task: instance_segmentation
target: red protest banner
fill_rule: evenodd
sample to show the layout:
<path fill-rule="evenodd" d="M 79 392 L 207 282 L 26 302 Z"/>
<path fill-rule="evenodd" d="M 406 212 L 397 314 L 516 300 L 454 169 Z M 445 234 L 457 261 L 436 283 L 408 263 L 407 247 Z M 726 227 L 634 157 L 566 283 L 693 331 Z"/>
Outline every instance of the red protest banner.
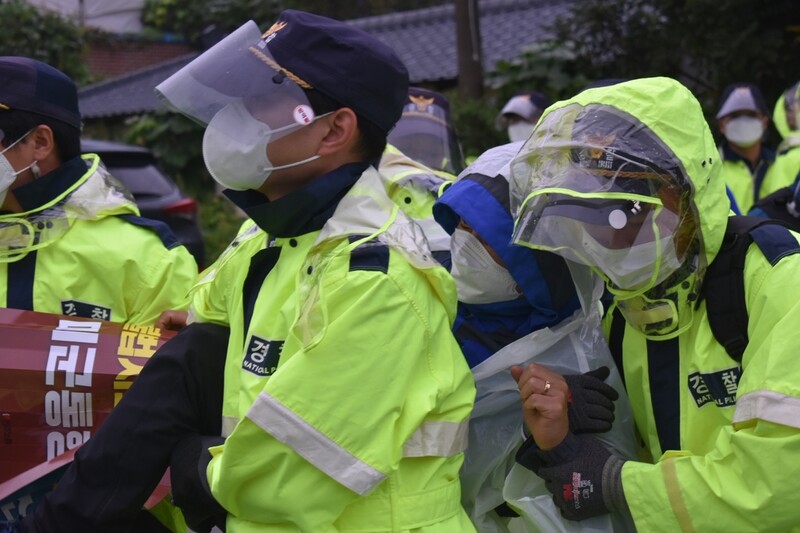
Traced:
<path fill-rule="evenodd" d="M 9 309 L 0 309 L 0 505 L 8 497 L 23 490 L 26 486 L 68 464 L 75 449 L 90 438 L 129 388 L 145 363 L 174 332 L 130 324 L 120 324 L 75 317 Z M 4 507 L 0 512 L 0 521 L 5 511 Z"/>

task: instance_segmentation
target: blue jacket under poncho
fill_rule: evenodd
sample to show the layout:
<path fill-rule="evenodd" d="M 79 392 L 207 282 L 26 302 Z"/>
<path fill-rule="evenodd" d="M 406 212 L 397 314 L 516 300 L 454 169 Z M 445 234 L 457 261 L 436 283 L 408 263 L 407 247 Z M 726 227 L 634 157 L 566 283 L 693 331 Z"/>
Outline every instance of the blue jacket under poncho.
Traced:
<path fill-rule="evenodd" d="M 516 300 L 486 304 L 473 304 L 459 303 L 458 313 L 454 326 L 454 333 L 470 366 L 474 367 L 500 349 L 535 330 L 553 325 L 570 316 L 580 305 L 569 271 L 564 260 L 554 254 L 511 245 L 510 241 L 514 223 L 509 204 L 508 182 L 503 173 L 521 143 L 513 143 L 488 150 L 448 188 L 433 207 L 434 218 L 451 235 L 461 218 L 465 220 L 500 257 L 523 292 L 522 296 Z"/>

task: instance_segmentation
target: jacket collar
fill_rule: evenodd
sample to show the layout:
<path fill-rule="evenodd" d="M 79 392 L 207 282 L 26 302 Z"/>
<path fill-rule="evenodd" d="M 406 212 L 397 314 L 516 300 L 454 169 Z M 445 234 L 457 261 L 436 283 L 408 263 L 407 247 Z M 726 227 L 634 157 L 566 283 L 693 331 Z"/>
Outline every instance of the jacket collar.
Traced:
<path fill-rule="evenodd" d="M 24 212 L 33 210 L 52 201 L 60 196 L 77 181 L 87 173 L 87 163 L 80 157 L 76 157 L 67 161 L 54 170 L 29 183 L 15 189 L 13 193 Z"/>
<path fill-rule="evenodd" d="M 302 188 L 274 201 L 269 201 L 262 193 L 252 190 L 243 191 L 225 190 L 224 194 L 239 207 L 262 229 L 269 234 L 276 237 L 293 237 L 320 230 L 328 219 L 332 216 L 339 202 L 368 167 L 369 163 L 350 163 L 316 179 Z"/>

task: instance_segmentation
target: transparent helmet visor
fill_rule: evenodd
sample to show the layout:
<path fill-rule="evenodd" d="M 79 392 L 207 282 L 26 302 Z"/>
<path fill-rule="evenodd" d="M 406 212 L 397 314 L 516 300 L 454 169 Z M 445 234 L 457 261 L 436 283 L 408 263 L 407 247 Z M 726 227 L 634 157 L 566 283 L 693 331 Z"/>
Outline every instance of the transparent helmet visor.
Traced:
<path fill-rule="evenodd" d="M 665 144 L 646 126 L 630 115 L 618 109 L 597 104 L 585 106 L 574 104 L 553 111 L 543 117 L 511 163 L 511 177 L 510 186 L 512 209 L 516 212 L 532 191 L 548 187 L 565 187 L 580 192 L 630 193 L 647 196 L 677 197 L 691 189 L 691 184 L 686 177 L 679 160 Z"/>
<path fill-rule="evenodd" d="M 254 135 L 267 136 L 273 141 L 314 121 L 315 115 L 302 88 L 311 88 L 308 84 L 280 66 L 272 56 L 256 24 L 250 20 L 155 88 L 156 92 L 175 110 L 191 118 L 204 126 L 217 129 L 228 138 L 242 142 L 252 141 Z"/>
<path fill-rule="evenodd" d="M 513 240 L 518 244 L 554 252 L 568 259 L 591 267 L 608 282 L 610 290 L 637 291 L 647 290 L 664 280 L 681 266 L 698 225 L 689 201 L 691 187 L 676 156 L 652 131 L 634 117 L 618 109 L 597 104 L 582 106 L 574 104 L 553 111 L 544 117 L 511 163 L 510 191 L 517 220 Z"/>
<path fill-rule="evenodd" d="M 674 239 L 680 220 L 677 214 L 667 209 L 656 199 L 633 198 L 627 199 L 590 198 L 554 192 L 543 192 L 532 196 L 522 209 L 513 238 L 515 243 L 556 253 L 569 260 L 589 266 L 616 288 L 623 290 L 640 290 L 653 287 L 678 269 L 682 263 L 675 246 Z"/>
<path fill-rule="evenodd" d="M 455 132 L 446 119 L 446 115 L 443 109 L 436 105 L 429 105 L 422 111 L 406 108 L 397 124 L 388 137 L 388 142 L 409 157 L 435 170 L 441 170 L 456 175 L 465 167 L 461 147 Z"/>

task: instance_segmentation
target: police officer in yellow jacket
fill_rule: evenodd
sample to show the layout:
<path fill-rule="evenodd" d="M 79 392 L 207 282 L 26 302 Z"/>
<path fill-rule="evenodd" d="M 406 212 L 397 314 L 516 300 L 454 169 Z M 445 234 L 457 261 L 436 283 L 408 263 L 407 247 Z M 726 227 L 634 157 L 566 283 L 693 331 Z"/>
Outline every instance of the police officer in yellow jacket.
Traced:
<path fill-rule="evenodd" d="M 426 88 L 411 86 L 408 91 L 408 97 L 399 121 L 388 137 L 388 143 L 409 157 L 445 177 L 458 175 L 465 167 L 463 151 L 451 117 L 449 100 L 442 94 Z"/>
<path fill-rule="evenodd" d="M 800 514 L 791 495 L 800 490 L 800 480 L 791 466 L 800 454 L 800 369 L 796 362 L 800 315 L 798 235 L 779 227 L 780 240 L 749 245 L 744 268 L 743 287 L 748 315 L 747 344 L 739 364 L 712 335 L 706 301 L 698 298 L 709 268 L 722 247 L 729 211 L 719 160 L 699 104 L 686 88 L 669 78 L 650 78 L 589 90 L 550 108 L 512 165 L 513 193 L 519 208 L 514 239 L 519 244 L 551 251 L 592 268 L 604 279 L 622 316 L 621 363 L 637 426 L 654 463 L 620 460 L 591 438 L 568 432 L 566 388 L 561 377 L 538 366 L 515 370 L 523 400 L 526 422 L 533 436 L 518 452 L 517 460 L 543 477 L 565 517 L 577 520 L 628 508 L 639 531 L 787 531 L 800 523 Z"/>
<path fill-rule="evenodd" d="M 289 10 L 264 34 L 250 21 L 157 88 L 173 106 L 207 125 L 202 148 L 210 173 L 230 190 L 226 193 L 254 220 L 200 282 L 208 293 L 203 307 L 191 310 L 196 319 L 152 359 L 108 421 L 123 426 L 120 413 L 145 421 L 121 443 L 108 433 L 96 436 L 79 454 L 80 468 L 70 468 L 69 481 L 23 525 L 50 523 L 60 514 L 90 530 L 115 522 L 138 505 L 168 464 L 172 464 L 174 494 L 197 530 L 207 529 L 220 514 L 227 514 L 227 531 L 469 531 L 473 528 L 460 505 L 459 472 L 474 393 L 470 372 L 450 331 L 456 308 L 455 286 L 446 271 L 433 260 L 417 227 L 392 203 L 374 166 L 384 149 L 386 134 L 400 115 L 407 88 L 407 72 L 391 50 L 362 31 L 324 17 Z M 211 440 L 183 428 L 212 410 L 206 398 L 220 395 L 222 445 L 206 449 Z M 84 474 L 88 467 L 110 461 L 142 487 L 127 503 L 108 495 L 122 485 L 109 476 Z M 224 355 L 187 343 L 194 331 L 214 332 L 206 326 L 227 321 L 231 328 Z M 161 395 L 157 406 L 147 405 L 146 394 L 171 377 L 175 385 Z M 92 504 L 74 509 L 75 492 L 93 496 Z M 149 439 L 165 450 L 142 453 Z M 192 350 L 192 357 L 180 357 L 175 346 Z"/>
<path fill-rule="evenodd" d="M 410 87 L 407 101 L 397 125 L 389 135 L 378 169 L 388 196 L 405 214 L 417 223 L 435 259 L 449 269 L 450 259 L 450 235 L 434 220 L 432 210 L 434 204 L 441 194 L 457 177 L 450 172 L 464 167 L 459 141 L 449 118 L 449 104 L 442 94 L 424 88 Z M 178 330 L 188 322 L 198 321 L 198 311 L 205 321 L 228 325 L 226 291 L 218 291 L 218 287 L 231 286 L 230 282 L 212 281 L 247 267 L 248 257 L 254 255 L 267 244 L 268 238 L 258 234 L 258 227 L 251 218 L 241 224 L 236 236 L 223 253 L 207 268 L 192 291 L 192 302 L 189 312 L 173 310 L 163 313 L 160 322 L 165 328 Z M 235 263 L 245 263 L 244 268 L 240 265 L 226 265 L 235 249 Z M 440 167 L 426 167 L 426 163 L 440 162 Z M 404 151 L 391 144 L 392 141 L 403 147 Z"/>
<path fill-rule="evenodd" d="M 467 418 L 474 393 L 466 365 L 449 331 L 455 308 L 454 286 L 444 270 L 435 264 L 414 226 L 389 199 L 377 171 L 368 164 L 380 158 L 386 133 L 398 118 L 407 83 L 405 70 L 391 51 L 363 33 L 321 17 L 289 11 L 260 39 L 250 23 L 222 44 L 242 54 L 218 62 L 214 49 L 158 88 L 173 105 L 198 119 L 196 108 L 182 105 L 194 97 L 184 82 L 207 77 L 236 57 L 252 87 L 226 86 L 245 97 L 222 106 L 210 119 L 204 140 L 204 154 L 213 176 L 233 190 L 229 195 L 269 236 L 268 246 L 253 257 L 248 273 L 238 279 L 244 290 L 240 302 L 229 302 L 231 331 L 225 375 L 223 422 L 224 446 L 213 449 L 208 475 L 211 492 L 229 513 L 227 527 L 245 530 L 289 526 L 304 530 L 401 530 L 421 527 L 436 530 L 469 527 L 459 503 L 457 473 L 461 463 Z M 272 162 L 271 174 L 238 165 L 243 158 L 229 155 L 243 141 L 234 137 L 258 119 L 273 119 L 271 136 L 247 138 Z M 345 43 L 352 50 L 341 56 L 334 51 Z M 273 81 L 272 94 L 265 89 L 261 77 Z M 329 68 L 316 63 L 327 56 Z M 263 493 L 276 496 L 260 502 Z M 363 147 L 372 139 L 373 149 Z"/>
<path fill-rule="evenodd" d="M 775 105 L 773 112 L 773 119 L 775 126 L 783 139 L 778 147 L 772 173 L 776 176 L 776 180 L 784 186 L 796 186 L 800 177 L 800 80 L 782 93 Z M 794 215 L 798 215 L 797 211 Z"/>
<path fill-rule="evenodd" d="M 442 193 L 457 178 L 449 172 L 457 172 L 464 167 L 463 154 L 454 127 L 450 121 L 449 104 L 441 93 L 418 87 L 409 87 L 407 101 L 396 127 L 390 133 L 378 167 L 378 171 L 389 198 L 410 218 L 418 224 L 435 259 L 449 269 L 450 259 L 450 235 L 433 219 L 433 205 Z M 228 311 L 231 288 L 237 284 L 228 277 L 234 276 L 249 264 L 249 258 L 266 246 L 270 239 L 251 218 L 242 223 L 236 236 L 215 261 L 207 268 L 191 291 L 192 301 L 188 312 L 170 311 L 164 313 L 160 324 L 169 329 L 179 329 L 189 322 L 204 321 L 228 326 Z M 390 143 L 402 146 L 404 152 Z"/>
<path fill-rule="evenodd" d="M 723 178 L 734 198 L 741 213 L 746 214 L 757 200 L 790 183 L 784 182 L 774 173 L 772 165 L 775 159 L 775 151 L 763 142 L 766 130 L 769 123 L 768 111 L 760 89 L 756 85 L 748 83 L 735 83 L 726 87 L 722 95 L 719 108 L 716 115 L 717 125 L 724 138 L 719 147 L 720 156 L 723 162 L 722 169 Z"/>
<path fill-rule="evenodd" d="M 388 143 L 380 162 L 379 171 L 384 180 L 389 197 L 399 206 L 402 211 L 420 225 L 435 259 L 449 269 L 449 255 L 450 237 L 433 218 L 432 209 L 434 203 L 465 165 L 459 140 L 450 118 L 449 103 L 442 93 L 419 87 L 409 87 L 408 97 L 399 121 L 388 137 Z"/>
<path fill-rule="evenodd" d="M 762 198 L 755 204 L 748 214 L 752 216 L 765 217 L 781 220 L 791 228 L 797 230 L 800 226 L 800 82 L 797 82 L 781 94 L 774 107 L 773 118 L 776 128 L 782 137 L 782 141 L 778 147 L 776 158 L 770 173 L 775 176 L 777 181 L 787 185 Z"/>
<path fill-rule="evenodd" d="M 441 93 L 418 87 L 409 87 L 407 101 L 396 127 L 390 132 L 378 169 L 389 198 L 409 217 L 418 224 L 435 259 L 449 269 L 450 236 L 433 218 L 432 208 L 439 196 L 457 177 L 453 174 L 463 169 L 464 163 L 459 141 L 450 119 L 449 103 Z M 250 218 L 242 223 L 236 236 L 228 247 L 203 274 L 192 292 L 191 320 L 186 312 L 170 311 L 163 314 L 162 324 L 169 329 L 181 329 L 188 320 L 197 321 L 197 309 L 205 320 L 228 326 L 227 304 L 219 299 L 225 298 L 225 291 L 212 290 L 212 280 L 240 270 L 240 265 L 225 265 L 235 249 L 235 262 L 249 262 L 248 258 L 267 245 L 267 239 L 257 235 L 258 226 Z M 217 287 L 231 286 L 230 282 L 216 282 Z M 403 147 L 402 151 L 391 142 Z"/>
<path fill-rule="evenodd" d="M 197 275 L 197 266 L 188 252 L 162 223 L 141 218 L 137 207 L 124 187 L 105 171 L 97 155 L 80 155 L 80 117 L 75 84 L 64 74 L 51 66 L 30 58 L 0 56 L 0 247 L 0 306 L 120 322 L 152 324 L 162 310 L 188 305 L 187 294 Z"/>

